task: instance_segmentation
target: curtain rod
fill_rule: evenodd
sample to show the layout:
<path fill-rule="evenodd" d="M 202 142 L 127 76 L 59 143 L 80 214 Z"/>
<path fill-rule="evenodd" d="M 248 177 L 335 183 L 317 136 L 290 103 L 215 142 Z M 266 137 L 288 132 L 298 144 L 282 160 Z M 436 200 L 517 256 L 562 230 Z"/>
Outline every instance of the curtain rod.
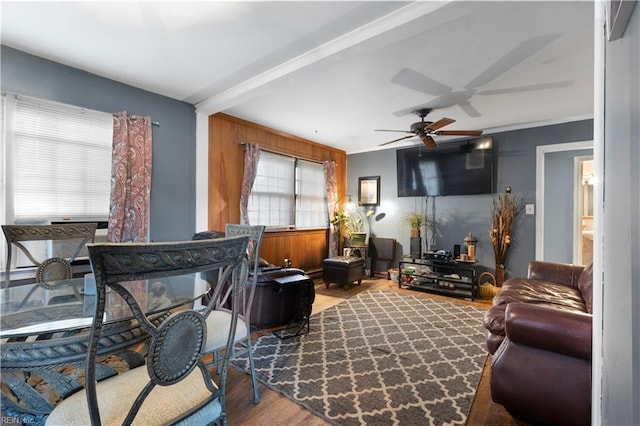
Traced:
<path fill-rule="evenodd" d="M 255 145 L 258 145 L 260 150 L 266 152 L 284 156 L 296 159 L 298 159 L 302 160 L 319 164 L 321 164 L 324 162 L 318 160 L 310 159 L 302 157 L 298 157 L 289 153 L 286 153 L 271 149 L 267 148 L 264 148 L 258 144 Z M 251 142 L 240 142 L 240 145 L 244 147 Z"/>
<path fill-rule="evenodd" d="M 129 117 L 128 118 L 135 121 L 139 118 L 139 116 L 135 114 L 131 114 L 127 116 Z M 157 121 L 151 121 L 151 124 L 154 126 L 160 126 L 160 123 Z M 116 112 L 118 113 L 114 113 L 114 115 L 120 115 L 124 113 L 122 112 Z M 126 111 L 123 112 L 126 114 Z"/>
<path fill-rule="evenodd" d="M 154 126 L 160 126 L 160 123 L 157 121 L 151 121 L 151 124 Z M 136 116 L 129 116 L 130 119 L 134 121 L 135 121 L 139 118 Z"/>

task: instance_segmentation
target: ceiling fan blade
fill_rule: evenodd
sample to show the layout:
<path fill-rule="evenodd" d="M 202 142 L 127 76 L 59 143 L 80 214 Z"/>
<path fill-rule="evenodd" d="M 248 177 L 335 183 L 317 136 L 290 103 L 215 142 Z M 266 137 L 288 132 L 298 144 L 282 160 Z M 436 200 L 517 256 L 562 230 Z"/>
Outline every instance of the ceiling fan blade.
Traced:
<path fill-rule="evenodd" d="M 574 84 L 573 82 L 569 81 L 559 81 L 561 82 L 544 83 L 524 86 L 508 88 L 500 89 L 495 89 L 478 92 L 479 95 L 491 95 L 502 94 L 517 93 L 525 91 L 534 91 L 557 88 L 568 87 Z"/>
<path fill-rule="evenodd" d="M 417 110 L 423 107 L 425 105 L 417 105 L 419 106 L 415 106 L 396 111 L 392 113 L 395 117 L 402 117 L 413 113 Z"/>
<path fill-rule="evenodd" d="M 414 137 L 416 136 L 412 134 L 412 135 L 407 136 L 393 140 L 380 144 L 377 146 L 382 146 L 390 144 L 396 142 L 400 141 Z"/>
<path fill-rule="evenodd" d="M 448 125 L 455 122 L 456 120 L 448 118 L 443 118 L 439 120 L 430 124 L 430 125 L 426 126 L 426 130 L 433 131 Z"/>
<path fill-rule="evenodd" d="M 437 143 L 435 141 L 431 136 L 427 135 L 423 137 L 422 136 L 422 141 L 427 148 L 430 149 L 435 148 L 437 147 Z"/>
<path fill-rule="evenodd" d="M 445 130 L 443 131 L 439 131 L 435 132 L 436 135 L 441 136 L 478 136 L 482 135 L 483 131 L 481 130 Z"/>
<path fill-rule="evenodd" d="M 400 130 L 382 129 L 375 129 L 374 131 L 392 132 L 400 132 L 409 133 L 413 133 L 413 132 L 405 130 Z"/>
<path fill-rule="evenodd" d="M 561 36 L 560 34 L 550 34 L 532 38 L 524 41 L 508 52 L 501 58 L 466 85 L 465 86 L 466 89 L 475 89 L 489 83 L 527 58 L 533 55 Z"/>
<path fill-rule="evenodd" d="M 408 68 L 404 68 L 391 78 L 391 82 L 416 91 L 428 94 L 433 96 L 437 96 L 449 93 L 453 90 L 453 88 L 437 81 L 423 74 Z"/>
<path fill-rule="evenodd" d="M 459 105 L 462 110 L 466 112 L 468 116 L 473 117 L 479 117 L 482 115 L 470 104 L 471 103 L 467 101 L 465 102 L 459 104 Z"/>

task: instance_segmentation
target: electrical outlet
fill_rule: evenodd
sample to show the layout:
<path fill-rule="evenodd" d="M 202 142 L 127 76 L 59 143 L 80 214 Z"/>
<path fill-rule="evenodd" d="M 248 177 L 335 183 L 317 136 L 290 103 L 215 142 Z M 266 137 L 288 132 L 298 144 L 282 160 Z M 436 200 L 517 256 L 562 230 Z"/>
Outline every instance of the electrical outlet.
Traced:
<path fill-rule="evenodd" d="M 533 204 L 526 204 L 525 208 L 525 212 L 527 215 L 531 215 L 535 214 L 535 205 Z"/>

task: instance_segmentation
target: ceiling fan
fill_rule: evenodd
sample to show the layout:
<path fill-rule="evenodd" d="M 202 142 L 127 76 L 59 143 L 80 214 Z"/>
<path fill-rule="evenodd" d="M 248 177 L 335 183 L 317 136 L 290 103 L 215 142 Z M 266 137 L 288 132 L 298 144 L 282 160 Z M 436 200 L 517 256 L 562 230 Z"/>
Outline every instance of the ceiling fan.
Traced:
<path fill-rule="evenodd" d="M 443 118 L 435 122 L 425 121 L 425 117 L 433 110 L 430 108 L 423 108 L 414 111 L 421 120 L 410 125 L 410 130 L 397 130 L 377 129 L 374 131 L 400 132 L 410 133 L 410 135 L 383 143 L 378 146 L 382 146 L 415 137 L 417 136 L 424 144 L 428 148 L 436 148 L 437 144 L 432 136 L 478 136 L 482 135 L 482 130 L 437 130 L 456 121 L 449 118 Z"/>

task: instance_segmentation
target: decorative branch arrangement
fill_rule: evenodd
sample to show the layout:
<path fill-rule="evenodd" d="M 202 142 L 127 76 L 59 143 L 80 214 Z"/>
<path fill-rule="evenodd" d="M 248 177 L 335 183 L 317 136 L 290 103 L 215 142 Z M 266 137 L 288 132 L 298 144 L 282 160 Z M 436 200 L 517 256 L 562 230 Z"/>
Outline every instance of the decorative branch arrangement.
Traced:
<path fill-rule="evenodd" d="M 504 273 L 504 267 L 511 242 L 511 237 L 512 227 L 516 217 L 523 208 L 522 200 L 511 192 L 511 187 L 507 187 L 504 194 L 500 194 L 493 199 L 492 220 L 492 225 L 489 234 L 494 250 L 494 254 L 497 276 Z M 497 277 L 497 282 L 501 280 Z"/>

